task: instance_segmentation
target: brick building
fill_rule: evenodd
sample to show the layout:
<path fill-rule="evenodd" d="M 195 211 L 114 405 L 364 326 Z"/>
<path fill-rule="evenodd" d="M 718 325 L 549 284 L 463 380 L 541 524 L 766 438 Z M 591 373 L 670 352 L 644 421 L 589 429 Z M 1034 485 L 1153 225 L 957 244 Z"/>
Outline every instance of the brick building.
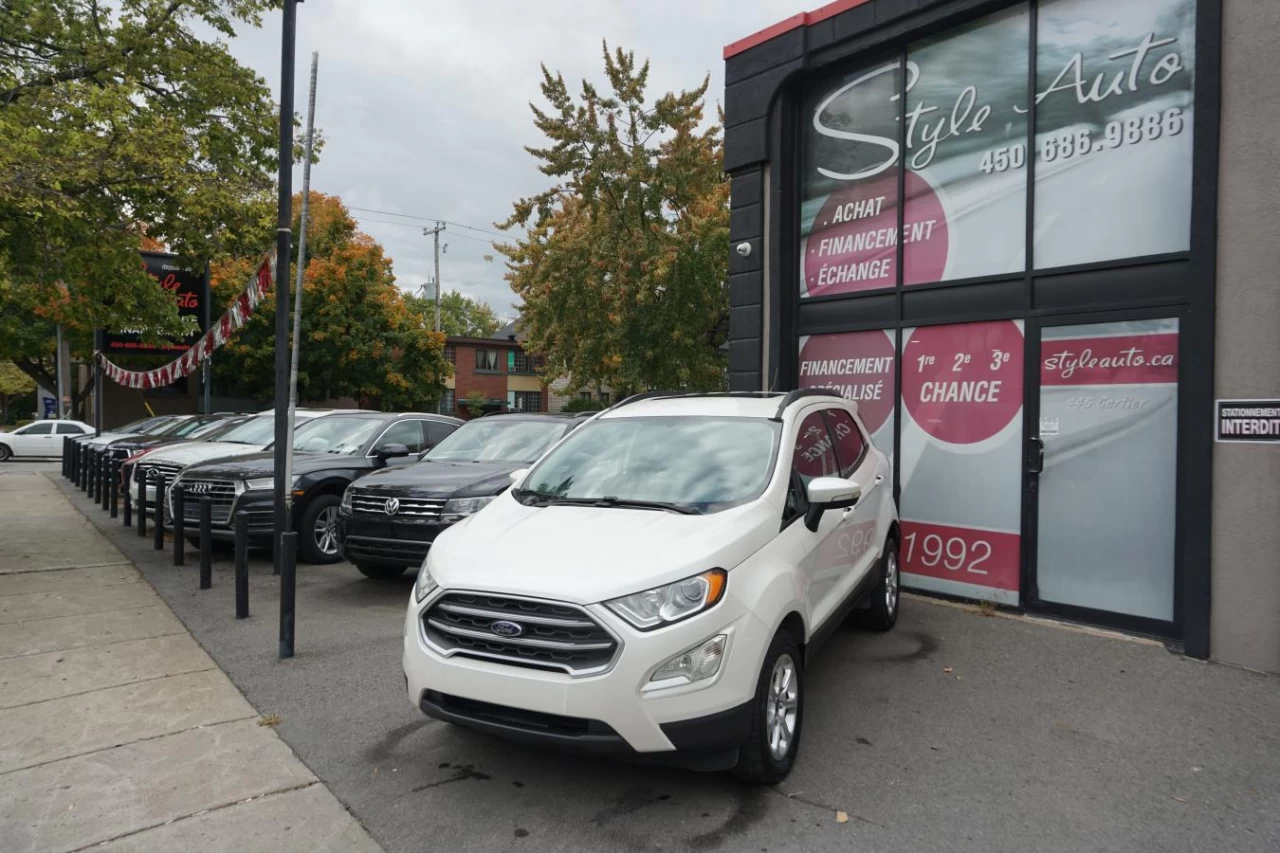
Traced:
<path fill-rule="evenodd" d="M 497 411 L 543 412 L 548 410 L 549 393 L 538 374 L 543 365 L 543 358 L 526 353 L 515 330 L 515 322 L 498 330 L 491 338 L 451 336 L 446 339 L 445 356 L 455 367 L 455 376 L 447 381 L 440 412 L 466 418 Z M 471 411 L 466 399 L 477 391 L 485 398 L 480 411 Z"/>

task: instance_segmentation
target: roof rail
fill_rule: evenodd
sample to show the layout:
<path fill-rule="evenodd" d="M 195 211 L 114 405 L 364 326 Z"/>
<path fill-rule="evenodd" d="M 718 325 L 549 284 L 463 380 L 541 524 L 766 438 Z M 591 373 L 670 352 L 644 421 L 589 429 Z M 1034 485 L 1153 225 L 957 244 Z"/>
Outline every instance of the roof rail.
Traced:
<path fill-rule="evenodd" d="M 681 392 L 655 391 L 649 391 L 631 395 L 615 403 L 603 411 L 616 409 L 634 402 L 639 402 L 644 400 L 664 397 L 681 396 Z"/>
<path fill-rule="evenodd" d="M 842 398 L 840 392 L 827 388 L 806 388 L 792 390 L 786 393 L 780 402 L 773 420 L 780 421 L 787 407 L 803 397 L 816 396 Z"/>

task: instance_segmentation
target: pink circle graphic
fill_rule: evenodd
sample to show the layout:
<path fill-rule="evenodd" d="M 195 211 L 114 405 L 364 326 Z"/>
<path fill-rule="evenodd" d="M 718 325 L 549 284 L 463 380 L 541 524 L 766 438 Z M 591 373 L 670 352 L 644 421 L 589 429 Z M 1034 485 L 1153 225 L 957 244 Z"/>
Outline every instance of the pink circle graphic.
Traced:
<path fill-rule="evenodd" d="M 892 175 L 869 181 L 852 183 L 830 194 L 818 212 L 803 247 L 802 270 L 807 296 L 816 296 L 894 287 L 896 283 L 897 223 L 897 177 Z M 904 184 L 908 201 L 904 225 L 904 284 L 940 281 L 946 265 L 949 240 L 945 211 L 936 193 L 924 177 L 908 170 Z"/>
<path fill-rule="evenodd" d="M 1023 400 L 1023 334 L 1014 321 L 993 321 L 917 328 L 906 341 L 903 348 L 902 381 L 903 403 L 917 424 L 936 439 L 953 444 L 972 444 L 991 438 L 1011 423 L 1021 409 Z"/>
<path fill-rule="evenodd" d="M 857 402 L 859 413 L 868 431 L 874 434 L 884 425 L 894 408 L 894 364 L 895 348 L 893 338 L 881 330 L 848 333 L 814 335 L 807 340 L 800 352 L 799 383 L 801 388 L 820 387 L 831 388 Z"/>

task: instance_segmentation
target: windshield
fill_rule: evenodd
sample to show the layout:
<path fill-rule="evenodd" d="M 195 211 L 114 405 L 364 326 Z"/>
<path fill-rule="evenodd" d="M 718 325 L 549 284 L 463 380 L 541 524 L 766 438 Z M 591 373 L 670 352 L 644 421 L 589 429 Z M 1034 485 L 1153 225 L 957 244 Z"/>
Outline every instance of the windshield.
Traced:
<path fill-rule="evenodd" d="M 154 434 L 161 436 L 187 436 L 200 427 L 209 423 L 210 419 L 206 417 L 200 416 L 187 418 L 177 418 L 173 421 L 166 424 Z"/>
<path fill-rule="evenodd" d="M 460 427 L 424 455 L 425 460 L 476 462 L 500 461 L 531 462 L 538 458 L 563 435 L 567 426 L 566 422 L 517 420 L 495 418 L 475 420 Z"/>
<path fill-rule="evenodd" d="M 295 429 L 294 451 L 348 455 L 358 452 L 373 435 L 384 426 L 385 422 L 380 418 L 332 416 L 313 420 Z"/>
<path fill-rule="evenodd" d="M 140 434 L 153 435 L 159 434 L 163 432 L 165 428 L 172 425 L 175 418 L 174 416 L 156 418 L 153 422 L 151 422 L 137 427 L 132 431 Z"/>
<path fill-rule="evenodd" d="M 253 445 L 264 445 L 270 443 L 274 436 L 274 416 L 269 414 L 251 418 L 223 434 L 218 440 L 225 442 Z"/>
<path fill-rule="evenodd" d="M 533 469 L 517 497 L 586 500 L 640 501 L 670 504 L 702 512 L 716 511 L 747 502 L 762 493 L 769 480 L 777 450 L 780 425 L 767 419 L 693 416 L 618 418 L 599 419 L 577 430 Z"/>

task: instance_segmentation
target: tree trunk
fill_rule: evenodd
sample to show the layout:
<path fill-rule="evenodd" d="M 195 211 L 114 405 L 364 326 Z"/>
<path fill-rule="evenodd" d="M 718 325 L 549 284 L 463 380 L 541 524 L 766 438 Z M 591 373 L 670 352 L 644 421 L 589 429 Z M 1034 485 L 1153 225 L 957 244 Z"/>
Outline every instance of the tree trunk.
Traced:
<path fill-rule="evenodd" d="M 39 361 L 18 358 L 13 360 L 14 365 L 35 382 L 39 386 L 56 394 L 57 382 L 54 374 L 56 370 L 53 366 L 45 364 Z"/>

